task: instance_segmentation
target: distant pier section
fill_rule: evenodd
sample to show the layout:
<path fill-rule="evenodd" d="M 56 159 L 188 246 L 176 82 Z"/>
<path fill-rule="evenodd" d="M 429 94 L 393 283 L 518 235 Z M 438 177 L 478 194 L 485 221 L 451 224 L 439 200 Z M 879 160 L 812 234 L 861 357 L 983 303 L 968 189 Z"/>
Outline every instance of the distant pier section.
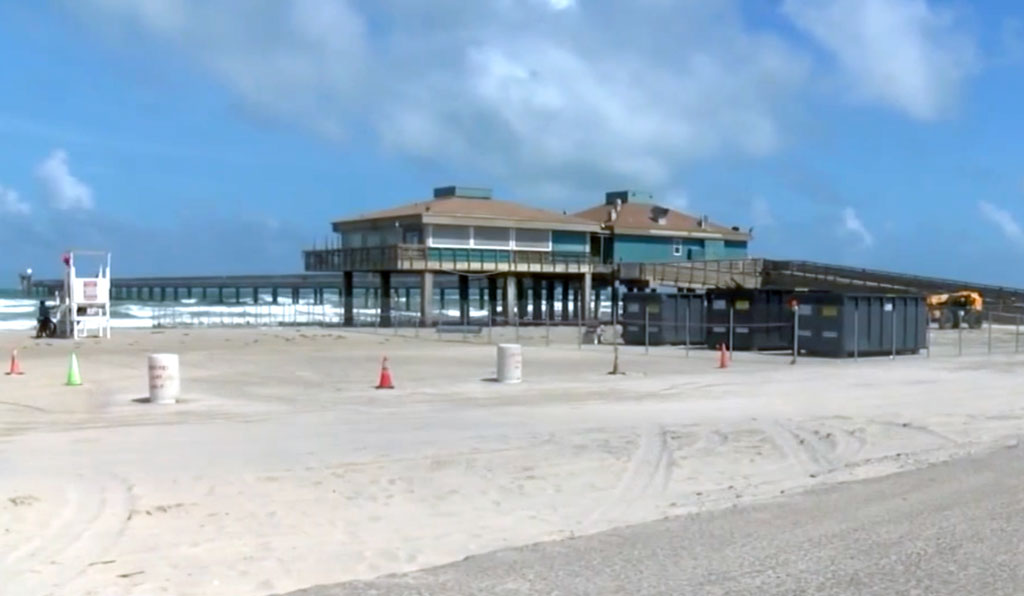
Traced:
<path fill-rule="evenodd" d="M 329 296 L 344 296 L 344 280 L 342 274 L 282 274 L 275 275 L 193 276 L 167 277 L 130 277 L 113 279 L 111 292 L 113 300 L 161 302 L 200 299 L 206 302 L 233 303 L 251 302 L 256 303 L 266 301 L 260 298 L 268 294 L 271 302 L 277 303 L 280 298 L 287 297 L 294 303 L 305 301 L 323 305 Z M 58 279 L 32 280 L 30 286 L 31 293 L 39 297 L 52 296 L 63 288 L 63 281 Z M 370 294 L 379 289 L 379 282 L 370 275 L 353 277 L 353 289 L 361 289 Z M 405 284 L 402 279 L 396 279 L 393 285 L 394 289 L 411 289 L 417 285 L 416 279 L 410 278 Z M 453 280 L 451 287 L 457 286 Z"/>

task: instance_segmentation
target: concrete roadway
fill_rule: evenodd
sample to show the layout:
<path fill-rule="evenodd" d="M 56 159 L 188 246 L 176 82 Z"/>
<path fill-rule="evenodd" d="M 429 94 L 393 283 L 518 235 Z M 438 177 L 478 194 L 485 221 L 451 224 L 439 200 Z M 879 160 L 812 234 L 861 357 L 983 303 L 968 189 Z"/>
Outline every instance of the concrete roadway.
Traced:
<path fill-rule="evenodd" d="M 1012 446 L 981 456 L 872 480 L 837 485 L 761 504 L 654 522 L 575 539 L 494 552 L 441 567 L 403 575 L 299 590 L 290 596 L 553 595 L 798 595 L 1016 595 L 1024 594 L 1024 448 Z"/>

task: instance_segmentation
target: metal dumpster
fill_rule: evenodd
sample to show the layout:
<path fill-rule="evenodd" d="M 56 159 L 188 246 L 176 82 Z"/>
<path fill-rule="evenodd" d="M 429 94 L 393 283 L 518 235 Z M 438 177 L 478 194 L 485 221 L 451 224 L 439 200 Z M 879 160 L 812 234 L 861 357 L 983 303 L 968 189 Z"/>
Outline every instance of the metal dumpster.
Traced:
<path fill-rule="evenodd" d="M 793 313 L 788 301 L 796 294 L 791 290 L 767 289 L 730 289 L 726 290 L 712 290 L 708 292 L 706 317 L 707 331 L 706 343 L 710 349 L 724 344 L 734 350 L 792 350 Z M 732 331 L 730 335 L 730 312 Z"/>
<path fill-rule="evenodd" d="M 624 343 L 631 345 L 644 345 L 647 340 L 650 345 L 692 345 L 704 343 L 704 294 L 659 293 L 655 292 L 629 292 L 623 295 L 623 313 L 622 318 Z M 649 327 L 645 339 L 645 322 Z"/>
<path fill-rule="evenodd" d="M 923 296 L 856 293 L 817 293 L 799 296 L 800 312 L 799 352 L 812 356 L 835 357 L 870 356 L 900 354 L 914 354 L 927 347 L 927 308 Z"/>

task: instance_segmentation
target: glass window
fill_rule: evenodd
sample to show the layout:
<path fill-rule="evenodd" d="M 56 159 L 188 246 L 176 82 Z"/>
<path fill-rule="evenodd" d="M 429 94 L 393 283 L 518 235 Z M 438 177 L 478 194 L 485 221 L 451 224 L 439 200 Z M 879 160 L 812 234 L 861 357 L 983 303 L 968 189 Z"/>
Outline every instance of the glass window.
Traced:
<path fill-rule="evenodd" d="M 672 248 L 674 256 L 679 256 L 683 255 L 684 248 L 682 239 L 674 239 L 673 242 L 673 248 Z"/>
<path fill-rule="evenodd" d="M 522 229 L 516 229 L 514 234 L 515 240 L 515 247 L 519 249 L 538 250 L 551 250 L 551 232 L 548 230 Z"/>
<path fill-rule="evenodd" d="M 439 225 L 432 226 L 431 241 L 431 245 L 436 246 L 447 246 L 470 247 L 471 228 L 467 226 Z"/>
<path fill-rule="evenodd" d="M 473 244 L 476 247 L 491 248 L 510 248 L 511 244 L 511 228 L 477 226 L 473 228 Z"/>

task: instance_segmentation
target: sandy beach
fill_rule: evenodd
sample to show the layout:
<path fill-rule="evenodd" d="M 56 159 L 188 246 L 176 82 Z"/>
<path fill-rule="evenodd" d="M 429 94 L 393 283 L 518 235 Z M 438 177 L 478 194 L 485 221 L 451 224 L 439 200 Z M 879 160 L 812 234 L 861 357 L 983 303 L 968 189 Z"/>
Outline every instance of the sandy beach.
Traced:
<path fill-rule="evenodd" d="M 274 328 L 269 329 L 123 330 L 110 341 L 37 341 L 15 332 L 0 334 L 3 356 L 18 347 L 24 377 L 0 376 L 0 589 L 3 594 L 147 595 L 265 594 L 434 566 L 495 549 L 581 535 L 659 518 L 762 501 L 815 486 L 889 474 L 1004 445 L 1024 434 L 1024 403 L 1016 389 L 1024 355 L 1007 354 L 845 361 L 803 359 L 794 367 L 786 356 L 737 353 L 729 369 L 716 369 L 717 354 L 703 350 L 622 348 L 623 376 L 609 376 L 611 347 L 575 344 L 575 330 L 557 331 L 549 348 L 535 338 L 524 347 L 524 383 L 506 386 L 488 381 L 495 373 L 495 348 L 482 340 L 466 343 L 338 329 Z M 174 405 L 147 404 L 146 354 L 176 352 L 182 357 L 183 399 Z M 375 391 L 380 358 L 388 355 L 397 390 Z M 63 386 L 71 350 L 79 356 L 84 386 Z M 936 347 L 950 353 L 954 335 L 936 333 Z M 1013 345 L 1012 330 L 996 329 L 998 343 Z"/>

